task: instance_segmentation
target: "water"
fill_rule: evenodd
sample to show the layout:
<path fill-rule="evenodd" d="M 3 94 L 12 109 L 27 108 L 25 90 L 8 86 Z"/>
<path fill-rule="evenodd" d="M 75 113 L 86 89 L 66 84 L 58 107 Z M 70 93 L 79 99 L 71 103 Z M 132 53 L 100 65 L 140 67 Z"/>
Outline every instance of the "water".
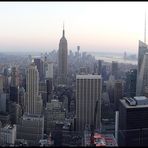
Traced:
<path fill-rule="evenodd" d="M 132 60 L 126 59 L 126 61 L 123 57 L 123 54 L 114 54 L 100 53 L 102 54 L 98 53 L 91 53 L 91 55 L 95 56 L 96 60 L 104 60 L 106 62 L 110 62 L 111 63 L 113 61 L 117 61 L 115 62 L 121 63 L 130 64 L 137 65 L 138 61 L 134 59 L 133 60 L 131 59 Z"/>

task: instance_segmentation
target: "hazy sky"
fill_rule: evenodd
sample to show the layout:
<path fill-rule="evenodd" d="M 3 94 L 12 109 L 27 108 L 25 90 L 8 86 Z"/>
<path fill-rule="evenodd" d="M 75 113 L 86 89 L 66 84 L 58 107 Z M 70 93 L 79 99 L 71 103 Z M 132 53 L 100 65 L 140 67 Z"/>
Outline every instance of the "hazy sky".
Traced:
<path fill-rule="evenodd" d="M 77 46 L 80 45 L 82 51 L 96 51 L 123 52 L 125 51 L 134 53 L 138 53 L 138 40 L 144 40 L 144 25 L 145 11 L 148 7 L 148 2 L 0 2 L 0 52 L 3 51 L 50 51 L 54 49 L 58 50 L 59 41 L 62 35 L 62 31 L 63 21 L 65 22 L 65 35 L 67 39 L 68 43 L 68 49 L 75 51 Z M 147 11 L 147 27 L 148 25 L 148 9 Z M 147 31 L 148 33 L 148 26 Z"/>

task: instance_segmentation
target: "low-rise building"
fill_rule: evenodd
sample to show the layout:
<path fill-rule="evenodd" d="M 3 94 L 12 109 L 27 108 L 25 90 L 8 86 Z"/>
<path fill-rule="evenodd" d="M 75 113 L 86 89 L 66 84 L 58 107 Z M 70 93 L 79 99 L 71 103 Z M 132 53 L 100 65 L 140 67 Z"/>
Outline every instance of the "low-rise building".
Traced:
<path fill-rule="evenodd" d="M 27 114 L 23 115 L 21 122 L 18 126 L 17 124 L 17 139 L 22 139 L 26 140 L 29 146 L 32 146 L 39 145 L 39 140 L 42 139 L 43 139 L 44 131 L 44 116 L 38 115 L 25 115 Z"/>
<path fill-rule="evenodd" d="M 0 132 L 1 136 L 0 137 L 1 144 L 5 146 L 6 145 L 14 145 L 15 144 L 16 136 L 16 125 L 14 124 L 15 125 L 6 124 L 5 126 L 1 127 L 1 132 L 0 130 L 1 134 Z"/>

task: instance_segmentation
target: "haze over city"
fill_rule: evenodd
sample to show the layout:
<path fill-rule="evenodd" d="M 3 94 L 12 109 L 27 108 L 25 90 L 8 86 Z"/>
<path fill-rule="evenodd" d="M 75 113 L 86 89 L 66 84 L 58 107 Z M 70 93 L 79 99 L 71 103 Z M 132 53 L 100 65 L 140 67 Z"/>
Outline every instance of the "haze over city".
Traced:
<path fill-rule="evenodd" d="M 1 2 L 0 5 L 0 146 L 7 147 L 23 146 L 28 147 L 33 146 L 42 147 L 59 146 L 68 147 L 86 146 L 97 147 L 144 146 L 148 146 L 148 46 L 146 38 L 147 32 L 147 9 L 148 3 L 142 2 Z"/>
<path fill-rule="evenodd" d="M 0 28 L 0 52 L 8 51 L 10 52 L 21 51 L 25 52 L 31 51 L 36 52 L 43 51 L 41 52 L 50 51 L 54 49 L 58 50 L 58 42 L 62 34 L 63 22 L 65 26 L 65 35 L 67 39 L 68 43 L 68 50 L 76 50 L 77 45 L 81 46 L 82 51 L 93 51 L 98 52 L 102 51 L 107 52 L 123 52 L 136 53 L 137 55 L 138 49 L 138 40 L 144 40 L 144 27 L 145 11 L 148 7 L 148 3 L 144 2 L 0 2 L 0 21 L 1 19 Z"/>

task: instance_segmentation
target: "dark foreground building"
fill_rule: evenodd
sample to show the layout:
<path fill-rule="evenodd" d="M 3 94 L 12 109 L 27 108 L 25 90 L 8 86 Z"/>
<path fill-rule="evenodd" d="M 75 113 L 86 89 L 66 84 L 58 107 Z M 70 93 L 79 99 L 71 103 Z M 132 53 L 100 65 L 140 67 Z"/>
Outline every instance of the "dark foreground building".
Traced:
<path fill-rule="evenodd" d="M 120 99 L 119 110 L 119 139 L 118 137 L 119 146 L 147 146 L 148 144 L 148 98 L 144 96 L 136 96 L 138 97 L 130 98 L 125 98 L 121 100 Z"/>

